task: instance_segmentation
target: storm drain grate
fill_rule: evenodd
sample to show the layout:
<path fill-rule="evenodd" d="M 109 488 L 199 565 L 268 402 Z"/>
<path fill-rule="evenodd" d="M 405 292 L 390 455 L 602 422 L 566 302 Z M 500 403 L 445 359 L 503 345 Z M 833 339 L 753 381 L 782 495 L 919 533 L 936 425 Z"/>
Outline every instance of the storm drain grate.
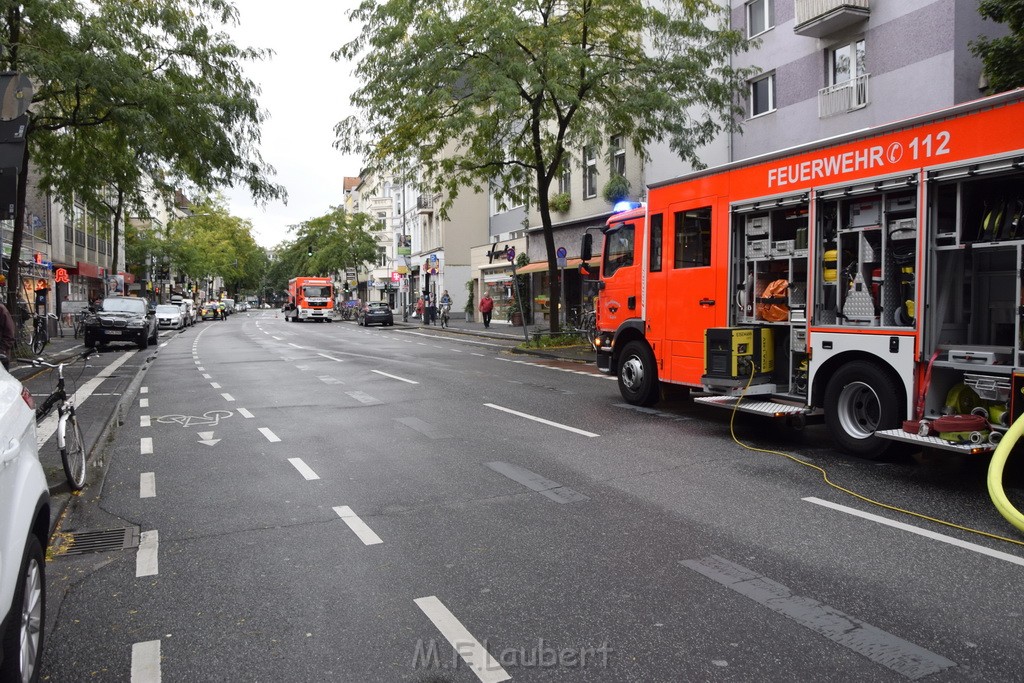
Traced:
<path fill-rule="evenodd" d="M 64 535 L 60 554 L 71 555 L 137 548 L 140 541 L 140 527 L 132 526 L 133 527 L 73 532 Z"/>

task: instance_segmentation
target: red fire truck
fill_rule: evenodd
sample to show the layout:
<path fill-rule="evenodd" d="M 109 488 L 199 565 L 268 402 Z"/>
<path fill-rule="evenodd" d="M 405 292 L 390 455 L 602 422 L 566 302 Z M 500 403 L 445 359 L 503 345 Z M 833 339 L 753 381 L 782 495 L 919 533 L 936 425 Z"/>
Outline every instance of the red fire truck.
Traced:
<path fill-rule="evenodd" d="M 332 279 L 322 277 L 297 277 L 289 281 L 288 292 L 289 300 L 285 310 L 285 319 L 295 322 L 300 322 L 305 320 L 328 321 L 333 321 L 336 316 L 334 305 L 334 291 Z"/>
<path fill-rule="evenodd" d="M 699 391 L 696 401 L 799 421 L 819 414 L 840 448 L 865 458 L 880 457 L 896 440 L 969 453 L 991 452 L 1009 423 L 1024 411 L 1024 298 L 1024 91 L 1018 90 L 926 115 L 687 175 L 649 188 L 647 206 L 616 214 L 605 225 L 598 312 L 598 367 L 618 377 L 621 394 L 631 404 L 655 403 L 665 383 Z M 589 234 L 582 245 L 585 259 L 592 243 Z"/>

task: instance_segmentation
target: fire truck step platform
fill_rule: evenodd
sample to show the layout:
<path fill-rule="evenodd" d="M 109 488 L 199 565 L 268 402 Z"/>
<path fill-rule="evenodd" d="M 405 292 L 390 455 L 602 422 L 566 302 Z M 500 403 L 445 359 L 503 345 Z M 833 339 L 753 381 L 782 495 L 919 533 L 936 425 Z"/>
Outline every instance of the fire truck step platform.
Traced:
<path fill-rule="evenodd" d="M 987 442 L 979 444 L 963 443 L 952 443 L 938 437 L 930 436 L 921 436 L 906 432 L 901 429 L 875 431 L 875 436 L 882 438 L 913 444 L 925 448 L 932 448 L 967 454 L 987 454 L 995 451 L 995 446 Z"/>
<path fill-rule="evenodd" d="M 730 409 L 736 408 L 737 401 L 739 403 L 738 411 L 771 417 L 784 417 L 805 414 L 809 412 L 806 407 L 793 404 L 769 401 L 745 399 L 735 396 L 707 396 L 703 397 L 695 397 L 693 402 Z"/>

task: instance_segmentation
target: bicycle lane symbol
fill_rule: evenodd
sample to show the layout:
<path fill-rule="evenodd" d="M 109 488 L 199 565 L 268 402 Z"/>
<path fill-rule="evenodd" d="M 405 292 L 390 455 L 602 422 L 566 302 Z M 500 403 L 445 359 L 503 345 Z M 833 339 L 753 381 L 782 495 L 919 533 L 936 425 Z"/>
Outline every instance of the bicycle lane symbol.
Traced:
<path fill-rule="evenodd" d="M 233 412 L 229 410 L 213 410 L 205 413 L 201 416 L 177 415 L 168 415 L 157 418 L 157 422 L 165 424 L 172 424 L 177 423 L 183 427 L 202 426 L 214 426 L 218 425 L 220 421 L 233 415 Z"/>

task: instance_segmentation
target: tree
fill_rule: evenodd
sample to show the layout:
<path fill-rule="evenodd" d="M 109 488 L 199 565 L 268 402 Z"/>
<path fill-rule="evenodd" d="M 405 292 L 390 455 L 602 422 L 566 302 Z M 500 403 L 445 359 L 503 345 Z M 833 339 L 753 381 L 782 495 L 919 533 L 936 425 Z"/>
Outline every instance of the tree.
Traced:
<path fill-rule="evenodd" d="M 284 196 L 284 189 L 267 180 L 273 169 L 263 161 L 258 151 L 259 127 L 264 118 L 256 101 L 259 89 L 241 73 L 241 62 L 268 57 L 268 51 L 236 47 L 218 26 L 237 21 L 237 12 L 227 0 L 96 0 L 87 4 L 71 0 L 22 0 L 0 15 L 0 46 L 6 68 L 30 76 L 36 88 L 27 133 L 27 150 L 21 171 L 9 279 L 16 283 L 23 229 L 27 173 L 30 161 L 40 177 L 40 187 L 70 205 L 73 196 L 92 206 L 105 206 L 115 213 L 115 232 L 125 208 L 139 203 L 144 183 L 154 178 L 158 183 L 188 181 L 204 191 L 241 182 L 258 201 Z M 8 292 L 9 303 L 14 304 L 15 287 Z"/>
<path fill-rule="evenodd" d="M 191 207 L 192 215 L 172 221 L 168 227 L 165 250 L 169 265 L 178 272 L 195 281 L 204 282 L 208 278 L 218 276 L 223 279 L 229 292 L 236 294 L 255 289 L 260 285 L 267 268 L 266 254 L 252 236 L 252 227 L 249 221 L 231 215 L 220 198 L 206 197 Z"/>
<path fill-rule="evenodd" d="M 283 243 L 275 249 L 275 259 L 271 265 L 268 279 L 275 292 L 285 290 L 289 279 L 299 276 L 331 276 L 348 268 L 358 267 L 377 259 L 377 243 L 373 233 L 381 229 L 378 222 L 365 213 L 348 214 L 343 207 L 332 207 L 327 214 L 305 221 L 290 228 L 296 234 L 294 239 Z"/>
<path fill-rule="evenodd" d="M 522 0 L 365 0 L 349 17 L 363 24 L 361 35 L 335 52 L 335 58 L 357 59 L 356 74 L 362 84 L 351 98 L 360 113 L 338 123 L 336 146 L 347 152 L 364 154 L 367 166 L 423 169 L 425 187 L 443 195 L 446 209 L 463 185 L 479 190 L 492 182 L 504 196 L 524 198 L 537 205 L 547 253 L 551 301 L 560 300 L 549 189 L 574 152 L 590 145 L 598 146 L 610 132 L 622 135 L 643 158 L 648 144 L 663 139 L 682 157 L 700 167 L 699 149 L 740 117 L 738 94 L 752 71 L 731 68 L 730 56 L 748 45 L 738 31 L 727 30 L 727 12 L 714 0 L 534 0 L 525 4 Z M 551 332 L 558 332 L 558 316 L 551 316 Z"/>
<path fill-rule="evenodd" d="M 1006 24 L 1009 29 L 1009 35 L 991 39 L 980 37 L 969 44 L 973 54 L 981 58 L 989 85 L 988 89 L 989 93 L 997 93 L 1024 86 L 1024 3 L 1020 0 L 982 0 L 979 5 L 979 12 L 985 18 L 1001 24 Z"/>

